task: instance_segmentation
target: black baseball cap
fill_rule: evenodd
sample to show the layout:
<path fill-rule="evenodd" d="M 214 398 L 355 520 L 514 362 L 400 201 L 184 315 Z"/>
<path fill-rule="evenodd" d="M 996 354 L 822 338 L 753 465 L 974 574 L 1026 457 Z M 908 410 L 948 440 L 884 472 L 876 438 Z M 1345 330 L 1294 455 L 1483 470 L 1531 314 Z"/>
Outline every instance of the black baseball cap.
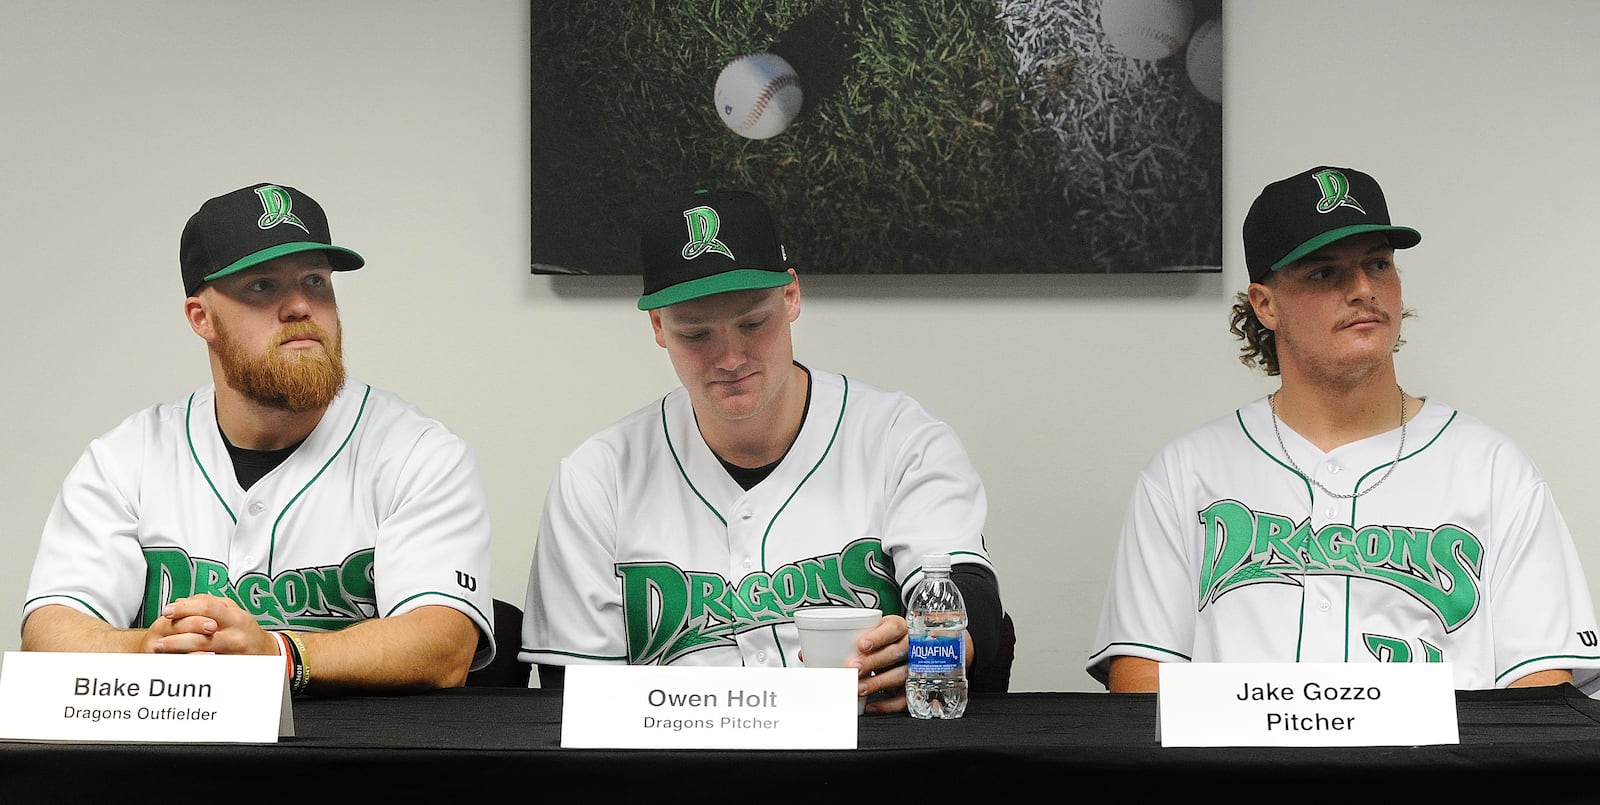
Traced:
<path fill-rule="evenodd" d="M 317 202 L 294 187 L 263 182 L 207 200 L 188 221 L 181 236 L 180 261 L 185 295 L 194 296 L 205 282 L 224 277 L 284 255 L 313 250 L 326 251 L 331 268 L 340 271 L 359 269 L 365 260 L 355 251 L 333 245 L 325 213 Z"/>
<path fill-rule="evenodd" d="M 1368 232 L 1383 232 L 1394 249 L 1411 248 L 1419 243 L 1422 235 L 1412 228 L 1392 225 L 1383 190 L 1370 175 L 1352 168 L 1320 166 L 1267 185 L 1253 203 L 1242 226 L 1247 267 L 1251 282 L 1261 282 L 1270 274 L 1341 238 Z"/>
<path fill-rule="evenodd" d="M 788 259 L 770 210 L 763 200 L 751 192 L 736 190 L 713 191 L 701 190 L 652 215 L 643 226 L 640 245 L 644 292 L 638 303 L 639 310 L 650 310 L 724 292 L 782 287 L 791 281 Z"/>

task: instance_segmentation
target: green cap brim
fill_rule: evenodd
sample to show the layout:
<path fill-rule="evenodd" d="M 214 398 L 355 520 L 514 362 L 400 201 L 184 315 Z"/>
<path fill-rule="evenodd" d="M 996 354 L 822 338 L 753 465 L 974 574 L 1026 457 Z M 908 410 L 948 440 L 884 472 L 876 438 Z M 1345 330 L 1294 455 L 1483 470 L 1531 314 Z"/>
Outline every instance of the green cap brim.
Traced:
<path fill-rule="evenodd" d="M 203 281 L 207 282 L 234 274 L 273 259 L 287 255 L 309 251 L 323 251 L 332 252 L 347 258 L 329 260 L 335 270 L 352 270 L 364 266 L 364 259 L 358 253 L 345 248 L 317 242 L 292 242 L 278 245 L 249 254 L 221 269 L 203 277 Z"/>
<path fill-rule="evenodd" d="M 1276 271 L 1299 260 L 1320 248 L 1343 238 L 1358 234 L 1373 232 L 1381 232 L 1390 234 L 1390 240 L 1393 246 L 1398 249 L 1410 248 L 1420 242 L 1421 237 L 1419 231 L 1406 227 L 1377 224 L 1363 224 L 1349 226 L 1322 233 L 1306 241 L 1272 265 L 1271 270 Z"/>
<path fill-rule="evenodd" d="M 734 291 L 776 288 L 789 284 L 794 277 L 786 270 L 781 272 L 761 269 L 736 269 L 670 286 L 652 294 L 641 297 L 638 303 L 639 310 L 652 310 L 703 297 Z"/>

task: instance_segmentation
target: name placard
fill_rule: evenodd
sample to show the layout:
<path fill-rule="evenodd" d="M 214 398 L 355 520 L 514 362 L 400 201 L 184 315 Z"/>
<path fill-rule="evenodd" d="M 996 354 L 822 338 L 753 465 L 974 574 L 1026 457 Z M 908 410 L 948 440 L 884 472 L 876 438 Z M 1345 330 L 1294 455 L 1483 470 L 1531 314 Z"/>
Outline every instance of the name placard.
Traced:
<path fill-rule="evenodd" d="M 1449 663 L 1160 663 L 1157 736 L 1163 746 L 1377 746 L 1457 744 L 1459 736 L 1452 667 Z"/>
<path fill-rule="evenodd" d="M 856 671 L 848 668 L 798 668 L 764 669 L 728 667 L 568 665 L 565 673 L 561 746 L 567 748 L 853 749 L 857 746 Z"/>
<path fill-rule="evenodd" d="M 4 654 L 0 669 L 0 739 L 100 742 L 195 742 L 268 743 L 295 733 L 283 658 L 275 656 L 189 655 L 11 651 Z"/>

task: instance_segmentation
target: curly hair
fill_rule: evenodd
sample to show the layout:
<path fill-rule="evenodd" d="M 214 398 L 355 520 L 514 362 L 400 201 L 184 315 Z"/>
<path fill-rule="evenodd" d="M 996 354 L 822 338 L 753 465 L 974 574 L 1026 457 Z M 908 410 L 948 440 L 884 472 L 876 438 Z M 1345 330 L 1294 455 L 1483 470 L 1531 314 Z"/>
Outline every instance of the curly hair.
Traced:
<path fill-rule="evenodd" d="M 1264 326 L 1256 315 L 1246 292 L 1239 292 L 1230 314 L 1230 332 L 1245 343 L 1239 350 L 1239 361 L 1249 368 L 1260 368 L 1269 376 L 1279 376 L 1279 364 L 1274 331 Z M 1402 321 L 1415 315 L 1413 310 L 1406 308 L 1401 313 Z M 1404 338 L 1397 338 L 1393 351 L 1397 353 L 1405 342 Z"/>
<path fill-rule="evenodd" d="M 1231 311 L 1229 327 L 1231 333 L 1245 343 L 1240 349 L 1239 361 L 1249 368 L 1260 368 L 1269 376 L 1277 376 L 1279 371 L 1275 338 L 1275 333 L 1264 326 L 1256 315 L 1246 292 L 1238 292 Z"/>

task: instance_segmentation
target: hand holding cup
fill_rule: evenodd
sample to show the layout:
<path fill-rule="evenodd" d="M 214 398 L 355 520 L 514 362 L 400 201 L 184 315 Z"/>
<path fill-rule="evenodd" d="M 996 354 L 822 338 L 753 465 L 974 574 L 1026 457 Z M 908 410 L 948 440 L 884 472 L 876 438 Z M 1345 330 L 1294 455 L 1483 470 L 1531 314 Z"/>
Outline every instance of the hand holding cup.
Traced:
<path fill-rule="evenodd" d="M 879 623 L 883 616 L 880 609 L 834 606 L 820 606 L 795 610 L 794 617 L 801 643 L 801 661 L 807 667 L 846 667 L 849 660 L 859 654 L 858 642 L 864 634 Z M 858 715 L 864 711 L 866 699 L 858 697 Z"/>

